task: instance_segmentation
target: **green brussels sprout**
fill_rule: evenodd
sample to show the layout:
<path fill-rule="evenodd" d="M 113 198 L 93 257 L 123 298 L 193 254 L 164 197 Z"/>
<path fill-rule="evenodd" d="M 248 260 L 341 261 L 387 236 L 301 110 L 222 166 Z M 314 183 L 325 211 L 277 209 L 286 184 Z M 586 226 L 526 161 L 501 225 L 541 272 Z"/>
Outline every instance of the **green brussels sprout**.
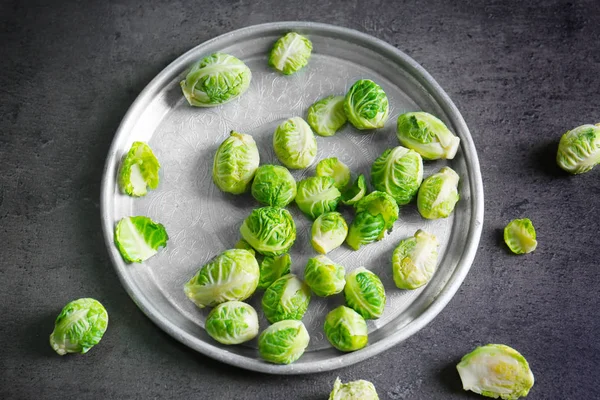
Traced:
<path fill-rule="evenodd" d="M 259 253 L 266 256 L 277 256 L 287 252 L 292 246 L 296 238 L 296 227 L 293 219 L 290 213 L 285 209 L 273 207 L 255 208 L 244 221 L 240 228 L 240 232 L 243 238 Z"/>
<path fill-rule="evenodd" d="M 514 400 L 527 395 L 534 384 L 534 377 L 527 361 L 519 352 L 509 346 L 498 344 L 489 344 L 477 348 L 469 354 L 465 355 L 456 367 L 460 376 L 464 390 L 469 390 L 487 397 Z"/>
<path fill-rule="evenodd" d="M 159 173 L 160 165 L 156 157 L 149 146 L 143 142 L 136 141 L 132 145 L 127 154 L 125 155 L 119 170 L 118 179 L 119 186 L 122 192 L 130 196 L 137 197 L 145 196 L 147 193 L 147 188 L 156 189 L 159 183 Z"/>
<path fill-rule="evenodd" d="M 309 107 L 307 117 L 307 121 L 312 128 L 314 132 L 321 136 L 327 137 L 335 135 L 338 130 L 348 121 L 344 109 L 344 104 L 345 96 L 339 96 L 331 95 L 316 102 Z"/>
<path fill-rule="evenodd" d="M 325 334 L 330 343 L 338 350 L 346 352 L 355 351 L 364 348 L 368 342 L 368 331 L 365 319 L 358 313 L 352 309 L 342 305 L 329 312 L 325 318 L 324 329 Z"/>
<path fill-rule="evenodd" d="M 79 353 L 84 354 L 100 342 L 107 328 L 108 322 L 108 315 L 106 310 L 101 303 L 94 299 L 90 298 L 81 298 L 70 302 L 64 307 L 56 319 L 55 323 L 55 327 L 49 338 L 51 347 L 60 355 L 64 355 L 68 353 Z"/>
<path fill-rule="evenodd" d="M 259 337 L 258 342 L 259 353 L 263 359 L 269 362 L 277 364 L 288 364 L 292 363 L 301 357 L 309 343 L 310 337 L 304 325 L 301 321 L 293 320 L 283 320 L 275 323 L 263 331 Z"/>
<path fill-rule="evenodd" d="M 143 216 L 124 217 L 115 226 L 114 241 L 119 251 L 124 260 L 129 263 L 140 263 L 153 256 L 157 253 L 159 248 L 165 247 L 169 238 L 164 226 L 151 220 L 150 218 Z"/>
<path fill-rule="evenodd" d="M 346 95 L 344 101 L 344 110 L 347 117 L 351 124 L 356 128 L 360 130 L 367 130 L 371 129 L 382 128 L 387 120 L 389 111 L 388 99 L 384 91 L 379 85 L 372 81 L 367 79 L 363 79 L 354 83 Z"/>
<path fill-rule="evenodd" d="M 584 173 L 590 170 L 596 165 L 600 163 L 600 123 L 595 125 L 588 124 L 577 127 L 565 133 L 561 138 L 559 143 L 556 161 L 559 166 L 566 171 L 573 174 L 579 174 Z"/>
<path fill-rule="evenodd" d="M 335 182 L 335 186 L 342 192 L 348 185 L 350 181 L 351 175 L 350 170 L 343 162 L 339 161 L 337 157 L 332 157 L 330 158 L 324 159 L 319 162 L 316 167 L 316 176 L 326 176 L 334 178 Z"/>
<path fill-rule="evenodd" d="M 343 204 L 348 205 L 354 205 L 364 197 L 366 193 L 366 181 L 365 176 L 361 174 L 351 186 L 346 190 L 342 194 L 342 198 L 341 200 Z"/>
<path fill-rule="evenodd" d="M 530 219 L 525 218 L 523 219 L 516 219 L 511 221 L 504 229 L 504 241 L 513 253 L 518 254 L 522 254 L 529 253 L 535 250 L 537 246 L 536 233 L 535 229 Z"/>
<path fill-rule="evenodd" d="M 312 42 L 307 38 L 294 32 L 291 32 L 278 39 L 272 47 L 269 59 L 269 65 L 279 71 L 286 75 L 291 75 L 307 65 L 312 51 Z"/>
<path fill-rule="evenodd" d="M 242 249 L 250 251 L 252 254 L 256 256 L 255 250 L 250 246 L 250 244 L 243 239 L 241 239 L 235 244 L 234 248 L 237 249 Z"/>
<path fill-rule="evenodd" d="M 243 301 L 252 295 L 257 287 L 259 279 L 259 265 L 251 251 L 240 249 L 231 249 L 225 251 L 212 259 L 204 265 L 200 269 L 184 286 L 184 291 L 187 297 L 200 308 L 212 307 L 227 301 Z"/>
<path fill-rule="evenodd" d="M 356 215 L 350 226 L 346 240 L 346 244 L 354 250 L 358 250 L 362 246 L 379 240 L 385 233 L 385 219 L 381 214 L 373 215 L 368 212 L 361 212 Z"/>
<path fill-rule="evenodd" d="M 329 400 L 380 400 L 374 386 L 371 382 L 364 380 L 360 380 L 349 382 L 344 384 L 343 385 L 339 377 L 335 381 L 333 389 L 329 397 Z"/>
<path fill-rule="evenodd" d="M 436 117 L 426 112 L 409 112 L 399 116 L 397 122 L 397 137 L 402 145 L 419 153 L 423 158 L 428 160 L 443 159 L 453 159 L 456 153 L 460 143 L 460 139 L 452 133 L 442 121 Z"/>
<path fill-rule="evenodd" d="M 309 287 L 302 281 L 293 274 L 288 274 L 278 279 L 269 286 L 265 292 L 262 299 L 262 306 L 265 316 L 270 323 L 286 320 L 301 320 L 309 305 L 311 296 Z"/>
<path fill-rule="evenodd" d="M 296 182 L 289 170 L 282 166 L 270 165 L 262 165 L 257 170 L 252 184 L 251 191 L 253 197 L 259 202 L 266 205 L 277 207 L 284 207 L 293 201 L 296 195 Z"/>
<path fill-rule="evenodd" d="M 335 263 L 331 260 L 323 255 L 319 255 L 308 260 L 304 273 L 304 278 L 306 283 L 314 293 L 318 296 L 324 297 L 339 293 L 344 289 L 345 283 L 345 270 L 343 266 Z"/>
<path fill-rule="evenodd" d="M 217 151 L 214 158 L 212 175 L 215 183 L 222 191 L 234 194 L 240 194 L 246 192 L 259 166 L 260 159 L 257 147 L 253 137 L 249 135 L 231 131 L 230 135 L 226 140 L 222 142 Z"/>
<path fill-rule="evenodd" d="M 324 213 L 328 212 L 335 211 L 341 198 L 341 193 L 335 186 L 335 180 L 330 177 L 320 177 L 309 177 L 299 182 L 297 186 L 297 193 L 295 201 L 301 211 L 310 218 L 314 219 Z"/>
<path fill-rule="evenodd" d="M 258 289 L 265 290 L 273 283 L 280 278 L 290 273 L 292 261 L 290 256 L 287 252 L 278 256 L 269 256 L 265 257 L 260 265 L 260 277 L 258 287 Z"/>
<path fill-rule="evenodd" d="M 390 149 L 388 149 L 379 157 L 373 162 L 371 170 L 371 182 L 377 191 L 385 192 L 392 196 L 399 205 L 404 205 L 409 203 L 416 195 L 423 180 L 423 164 L 421 156 L 416 152 L 400 146 Z"/>
<path fill-rule="evenodd" d="M 346 278 L 346 284 L 344 290 L 344 294 L 347 305 L 353 309 L 365 319 L 377 319 L 383 314 L 386 298 L 384 287 L 378 276 L 374 273 L 361 266 L 348 274 Z"/>
<path fill-rule="evenodd" d="M 439 242 L 435 236 L 419 229 L 412 238 L 402 240 L 393 252 L 392 261 L 393 275 L 396 286 L 401 289 L 415 289 L 424 285 L 430 280 L 434 273 L 437 265 Z"/>
<path fill-rule="evenodd" d="M 355 205 L 356 213 L 359 214 L 363 212 L 367 212 L 374 216 L 379 214 L 383 216 L 385 223 L 385 229 L 388 230 L 392 228 L 393 224 L 399 217 L 399 208 L 393 197 L 384 192 L 374 191 L 366 196 Z M 385 232 L 380 235 L 378 240 L 382 239 Z"/>
<path fill-rule="evenodd" d="M 181 87 L 184 95 L 190 105 L 198 107 L 212 107 L 229 102 L 240 96 L 248 89 L 251 79 L 251 71 L 242 61 L 235 57 L 227 54 L 219 53 L 215 53 L 195 63 L 188 73 L 185 79 L 180 82 Z"/>
<path fill-rule="evenodd" d="M 444 167 L 439 172 L 432 175 L 425 179 L 419 189 L 417 200 L 417 204 L 418 210 L 422 217 L 429 219 L 447 218 L 453 211 L 456 204 L 460 198 L 458 191 L 459 176 L 454 170 L 449 167 Z"/>
<path fill-rule="evenodd" d="M 258 335 L 259 324 L 257 314 L 253 307 L 243 302 L 237 301 L 229 301 L 218 305 L 209 313 L 205 323 L 205 327 L 207 334 L 220 343 L 227 345 L 239 344 L 250 340 Z"/>
<path fill-rule="evenodd" d="M 301 117 L 294 117 L 285 121 L 278 126 L 274 132 L 273 141 L 274 150 L 277 157 L 287 168 L 294 169 L 302 169 L 307 167 L 312 164 L 316 156 L 317 150 L 317 143 L 313 133 L 309 125 Z"/>
<path fill-rule="evenodd" d="M 348 227 L 342 215 L 337 212 L 328 212 L 320 215 L 313 223 L 311 231 L 311 244 L 316 251 L 322 254 L 326 254 L 342 245 L 348 233 Z"/>

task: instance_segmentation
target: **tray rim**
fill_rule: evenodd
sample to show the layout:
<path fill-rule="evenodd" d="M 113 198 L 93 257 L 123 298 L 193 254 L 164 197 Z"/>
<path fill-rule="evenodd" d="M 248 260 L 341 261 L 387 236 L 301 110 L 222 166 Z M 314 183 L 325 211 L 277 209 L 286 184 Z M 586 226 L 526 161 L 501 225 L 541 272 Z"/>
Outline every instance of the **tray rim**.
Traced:
<path fill-rule="evenodd" d="M 141 311 L 165 332 L 188 347 L 216 360 L 236 367 L 264 373 L 288 375 L 323 372 L 349 366 L 372 357 L 402 342 L 423 328 L 439 314 L 453 297 L 462 283 L 471 267 L 478 247 L 482 231 L 484 211 L 484 196 L 483 185 L 478 157 L 470 132 L 462 116 L 448 95 L 427 71 L 408 55 L 385 41 L 354 29 L 329 24 L 306 21 L 282 21 L 253 25 L 230 31 L 198 44 L 178 57 L 168 65 L 146 85 L 126 112 L 114 136 L 105 162 L 101 184 L 100 211 L 104 241 L 113 266 L 117 273 L 120 282 L 128 294 Z M 114 250 L 113 239 L 114 222 L 105 216 L 114 195 L 114 190 L 117 155 L 118 150 L 117 145 L 143 111 L 149 94 L 163 85 L 176 70 L 189 63 L 188 59 L 200 48 L 234 35 L 241 35 L 257 31 L 297 30 L 314 29 L 341 36 L 349 40 L 361 43 L 367 43 L 401 60 L 404 68 L 408 67 L 409 71 L 418 82 L 423 85 L 459 130 L 465 134 L 461 139 L 461 148 L 465 155 L 471 189 L 471 199 L 472 215 L 466 240 L 466 244 L 457 266 L 438 295 L 425 309 L 422 314 L 413 320 L 399 332 L 361 350 L 356 352 L 342 354 L 334 358 L 302 364 L 276 365 L 262 362 L 208 345 L 198 339 L 164 317 L 135 286 L 130 285 L 128 277 L 119 268 Z"/>

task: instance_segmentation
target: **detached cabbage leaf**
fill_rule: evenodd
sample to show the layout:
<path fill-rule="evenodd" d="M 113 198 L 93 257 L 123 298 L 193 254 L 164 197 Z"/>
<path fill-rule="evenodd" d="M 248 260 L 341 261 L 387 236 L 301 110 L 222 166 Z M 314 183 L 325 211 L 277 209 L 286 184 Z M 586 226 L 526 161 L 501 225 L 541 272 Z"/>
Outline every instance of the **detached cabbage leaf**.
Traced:
<path fill-rule="evenodd" d="M 153 256 L 157 253 L 158 249 L 166 246 L 168 240 L 168 236 L 164 226 L 151 220 L 150 218 L 143 216 L 135 216 L 122 218 L 116 225 L 114 237 L 115 243 L 121 255 L 126 262 L 133 263 L 140 263 Z"/>
<path fill-rule="evenodd" d="M 504 241 L 513 253 L 518 254 L 522 254 L 529 253 L 535 250 L 537 246 L 536 233 L 535 229 L 530 219 L 526 218 L 522 219 L 516 219 L 510 222 L 504 229 Z"/>
<path fill-rule="evenodd" d="M 354 205 L 362 199 L 365 195 L 367 190 L 365 177 L 361 174 L 351 186 L 342 193 L 342 203 L 346 205 Z"/>
<path fill-rule="evenodd" d="M 119 171 L 119 177 L 118 181 L 121 191 L 129 196 L 139 197 L 147 194 L 147 188 L 156 189 L 159 183 L 159 173 L 160 165 L 156 157 L 149 146 L 145 143 L 137 141 L 132 144 L 130 149 L 124 158 Z"/>

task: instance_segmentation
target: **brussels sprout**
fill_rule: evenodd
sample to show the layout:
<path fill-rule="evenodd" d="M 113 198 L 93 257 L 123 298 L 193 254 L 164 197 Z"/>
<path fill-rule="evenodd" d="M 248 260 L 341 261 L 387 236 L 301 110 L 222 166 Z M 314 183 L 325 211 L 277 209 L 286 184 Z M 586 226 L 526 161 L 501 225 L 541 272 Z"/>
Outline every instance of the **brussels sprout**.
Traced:
<path fill-rule="evenodd" d="M 251 79 L 251 71 L 242 61 L 231 55 L 220 53 L 215 53 L 195 63 L 188 73 L 185 79 L 180 82 L 183 93 L 190 105 L 198 107 L 212 107 L 229 102 L 240 96 L 248 89 Z"/>
<path fill-rule="evenodd" d="M 382 282 L 376 274 L 362 267 L 360 267 L 348 274 L 346 278 L 346 284 L 344 290 L 344 294 L 347 305 L 353 309 L 366 319 L 377 319 L 382 315 L 384 310 L 386 299 L 385 291 Z"/>
<path fill-rule="evenodd" d="M 227 301 L 243 301 L 252 295 L 257 287 L 259 279 L 259 265 L 251 251 L 240 249 L 229 249 L 212 259 L 204 265 L 200 269 L 184 286 L 184 291 L 187 297 L 200 308 L 216 306 Z"/>
<path fill-rule="evenodd" d="M 399 205 L 404 205 L 409 203 L 416 195 L 423 180 L 423 164 L 421 156 L 416 152 L 400 146 L 390 149 L 388 149 L 379 157 L 374 162 L 371 169 L 371 182 L 377 191 L 385 192 L 392 196 Z"/>
<path fill-rule="evenodd" d="M 316 176 L 326 176 L 334 178 L 335 182 L 335 186 L 341 191 L 345 189 L 349 183 L 351 177 L 350 170 L 344 163 L 340 161 L 335 156 L 330 158 L 324 159 L 319 162 L 316 167 Z"/>
<path fill-rule="evenodd" d="M 363 317 L 358 313 L 352 309 L 345 306 L 339 306 L 327 314 L 324 325 L 324 331 L 329 342 L 337 349 L 341 351 L 348 352 L 358 350 L 365 347 L 368 342 L 368 334 L 367 325 Z"/>
<path fill-rule="evenodd" d="M 304 325 L 301 321 L 293 320 L 284 320 L 273 324 L 263 331 L 259 337 L 258 344 L 259 353 L 263 359 L 269 362 L 279 364 L 289 364 L 300 358 L 308 345 L 310 338 L 308 333 Z"/>
<path fill-rule="evenodd" d="M 268 287 L 263 296 L 262 301 L 262 306 L 265 316 L 270 323 L 286 320 L 301 320 L 307 309 L 311 298 L 310 290 L 308 286 L 293 274 L 288 274 L 276 280 L 273 284 Z"/>
<path fill-rule="evenodd" d="M 525 218 L 523 219 L 516 219 L 511 221 L 504 229 L 504 241 L 513 253 L 518 254 L 522 254 L 529 253 L 535 250 L 537 246 L 536 233 L 535 229 L 530 219 Z"/>
<path fill-rule="evenodd" d="M 237 249 L 242 249 L 250 251 L 252 254 L 256 256 L 255 251 L 250 245 L 250 244 L 243 239 L 241 239 L 235 244 L 234 248 Z"/>
<path fill-rule="evenodd" d="M 559 166 L 566 171 L 573 174 L 579 174 L 584 173 L 590 170 L 596 165 L 600 163 L 600 123 L 595 125 L 588 124 L 577 127 L 565 133 L 560 140 L 556 159 Z"/>
<path fill-rule="evenodd" d="M 328 213 L 321 214 L 313 223 L 311 231 L 311 244 L 316 251 L 322 254 L 326 254 L 334 249 L 339 247 L 345 241 L 348 231 L 348 227 L 342 215 L 337 212 L 326 212 Z"/>
<path fill-rule="evenodd" d="M 424 285 L 430 280 L 436 268 L 438 256 L 438 248 L 439 244 L 437 238 L 433 235 L 422 230 L 418 230 L 413 237 L 401 241 L 393 253 L 392 260 L 393 275 L 396 286 L 401 289 L 415 289 Z"/>
<path fill-rule="evenodd" d="M 457 173 L 449 167 L 444 167 L 439 172 L 432 175 L 425 179 L 419 189 L 417 200 L 417 204 L 418 210 L 423 218 L 430 219 L 446 218 L 451 214 L 460 198 L 457 187 L 459 182 L 459 177 Z"/>
<path fill-rule="evenodd" d="M 260 278 L 258 286 L 259 289 L 264 290 L 281 277 L 290 273 L 292 261 L 289 253 L 285 253 L 276 257 L 270 256 L 265 257 L 260 266 Z"/>
<path fill-rule="evenodd" d="M 239 344 L 250 340 L 257 336 L 259 326 L 257 314 L 253 307 L 245 303 L 238 301 L 230 301 L 217 305 L 209 314 L 205 323 L 206 332 L 214 339 L 223 344 L 228 345 Z"/>
<path fill-rule="evenodd" d="M 287 167 L 291 169 L 302 169 L 307 167 L 312 164 L 316 156 L 317 150 L 317 143 L 313 133 L 309 125 L 301 117 L 293 117 L 280 124 L 275 130 L 273 138 L 273 144 L 275 153 L 279 160 Z"/>
<path fill-rule="evenodd" d="M 284 207 L 293 201 L 296 195 L 296 182 L 289 170 L 282 166 L 270 165 L 262 165 L 257 170 L 252 184 L 251 191 L 252 195 L 257 201 L 266 205 L 278 207 Z"/>
<path fill-rule="evenodd" d="M 368 212 L 361 212 L 356 215 L 351 225 L 345 242 L 354 250 L 358 250 L 361 246 L 380 240 L 380 237 L 385 234 L 385 219 L 381 214 L 373 215 Z"/>
<path fill-rule="evenodd" d="M 294 32 L 290 32 L 277 40 L 273 46 L 269 59 L 269 65 L 286 75 L 290 75 L 296 72 L 308 64 L 312 49 L 312 42 L 307 38 Z"/>
<path fill-rule="evenodd" d="M 398 219 L 399 213 L 399 208 L 393 197 L 384 192 L 374 191 L 366 196 L 355 205 L 356 213 L 368 212 L 373 215 L 377 215 L 379 214 L 383 216 L 385 223 L 385 229 L 388 230 L 392 228 L 394 222 Z M 384 238 L 382 234 L 378 239 Z"/>
<path fill-rule="evenodd" d="M 160 165 L 156 157 L 149 146 L 145 143 L 137 141 L 132 144 L 130 149 L 124 158 L 119 171 L 119 177 L 118 181 L 121 191 L 128 195 L 136 197 L 145 196 L 147 193 L 147 188 L 156 189 L 159 183 L 159 173 Z"/>
<path fill-rule="evenodd" d="M 56 319 L 55 323 L 55 327 L 49 338 L 51 347 L 60 355 L 64 355 L 68 353 L 79 353 L 84 354 L 94 346 L 100 342 L 107 328 L 108 322 L 108 316 L 107 312 L 101 303 L 94 299 L 90 298 L 82 298 L 70 302 L 64 307 Z"/>
<path fill-rule="evenodd" d="M 131 263 L 135 262 L 140 263 L 153 256 L 157 253 L 158 249 L 166 246 L 168 240 L 168 236 L 164 226 L 151 220 L 150 218 L 143 216 L 124 217 L 116 224 L 114 237 L 115 243 L 121 255 L 126 262 Z"/>
<path fill-rule="evenodd" d="M 436 117 L 426 112 L 409 112 L 399 116 L 397 122 L 397 137 L 402 145 L 417 152 L 424 158 L 428 160 L 443 159 L 453 159 L 456 153 L 460 143 L 460 139 L 451 132 L 443 122 Z"/>
<path fill-rule="evenodd" d="M 366 181 L 365 176 L 361 174 L 352 185 L 346 190 L 342 194 L 342 203 L 346 205 L 354 205 L 363 198 L 366 193 Z"/>
<path fill-rule="evenodd" d="M 234 194 L 240 194 L 246 192 L 258 168 L 260 159 L 256 144 L 252 136 L 232 131 L 226 140 L 222 142 L 217 151 L 214 158 L 212 175 L 215 183 L 222 191 Z"/>
<path fill-rule="evenodd" d="M 371 382 L 364 380 L 360 380 L 349 382 L 344 384 L 343 385 L 339 377 L 335 381 L 333 389 L 328 400 L 380 400 L 374 386 Z"/>
<path fill-rule="evenodd" d="M 321 255 L 309 259 L 305 268 L 304 275 L 305 282 L 316 295 L 324 297 L 339 293 L 344 289 L 345 283 L 345 270 L 343 266 L 335 263 L 327 257 Z"/>
<path fill-rule="evenodd" d="M 354 127 L 360 130 L 365 130 L 378 128 L 382 128 L 387 120 L 389 111 L 388 99 L 384 91 L 379 85 L 372 81 L 367 79 L 356 81 L 349 90 L 345 97 L 344 104 L 344 110 L 348 119 Z"/>
<path fill-rule="evenodd" d="M 317 135 L 328 137 L 335 135 L 338 130 L 348 121 L 344 109 L 344 104 L 345 96 L 337 96 L 331 95 L 312 104 L 308 109 L 307 120 L 309 124 Z"/>
<path fill-rule="evenodd" d="M 514 400 L 527 395 L 534 384 L 534 377 L 526 360 L 520 353 L 508 346 L 497 344 L 489 344 L 478 348 L 464 356 L 457 366 L 464 390 L 469 390 L 487 397 L 500 398 L 507 400 Z"/>
<path fill-rule="evenodd" d="M 240 228 L 240 232 L 243 238 L 259 253 L 266 256 L 277 256 L 287 252 L 293 244 L 296 238 L 296 227 L 293 219 L 289 211 L 281 208 L 271 207 L 255 208 L 244 221 Z"/>
<path fill-rule="evenodd" d="M 328 212 L 335 211 L 341 198 L 341 193 L 335 186 L 335 180 L 330 177 L 309 177 L 299 182 L 297 186 L 297 193 L 295 201 L 301 211 L 310 218 L 314 219 L 324 213 Z"/>

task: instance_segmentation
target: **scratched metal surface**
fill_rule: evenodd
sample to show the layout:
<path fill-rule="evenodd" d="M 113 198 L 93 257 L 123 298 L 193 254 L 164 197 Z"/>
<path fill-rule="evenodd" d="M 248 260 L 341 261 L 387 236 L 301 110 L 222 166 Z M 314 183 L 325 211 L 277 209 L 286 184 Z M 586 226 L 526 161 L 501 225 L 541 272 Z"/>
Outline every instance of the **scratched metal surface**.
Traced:
<path fill-rule="evenodd" d="M 295 75 L 284 76 L 267 67 L 268 52 L 273 42 L 293 25 L 288 23 L 254 26 L 227 34 L 200 45 L 176 60 L 151 82 L 126 115 L 116 136 L 107 161 L 102 190 L 102 219 L 108 248 L 122 283 L 141 309 L 167 332 L 190 347 L 227 363 L 263 372 L 287 374 L 317 372 L 351 364 L 376 354 L 411 335 L 432 319 L 452 297 L 469 269 L 477 247 L 483 218 L 483 192 L 476 153 L 464 121 L 445 93 L 421 67 L 396 49 L 371 37 L 348 29 L 310 23 L 295 23 L 294 29 L 309 36 L 313 43 L 313 55 L 308 66 Z M 293 365 L 277 366 L 260 361 L 255 340 L 240 346 L 227 347 L 220 345 L 207 336 L 203 329 L 208 310 L 197 309 L 183 294 L 183 285 L 208 259 L 237 243 L 241 221 L 259 204 L 248 194 L 235 196 L 223 193 L 212 182 L 211 171 L 214 152 L 232 129 L 253 135 L 258 144 L 262 163 L 279 163 L 272 149 L 272 133 L 280 121 L 293 116 L 305 117 L 307 109 L 314 101 L 331 94 L 344 94 L 352 83 L 361 78 L 369 78 L 379 83 L 387 93 L 391 107 L 389 120 L 384 128 L 371 133 L 361 133 L 348 124 L 335 137 L 317 137 L 318 152 L 316 161 L 331 156 L 337 156 L 350 167 L 355 177 L 359 172 L 369 176 L 370 165 L 384 150 L 399 144 L 395 135 L 395 122 L 398 115 L 406 111 L 425 110 L 443 119 L 461 139 L 461 148 L 453 161 L 425 162 L 425 177 L 448 164 L 459 173 L 461 199 L 453 215 L 445 220 L 429 221 L 420 217 L 414 205 L 401 207 L 400 217 L 387 237 L 356 252 L 344 246 L 330 253 L 329 257 L 350 271 L 362 265 L 380 275 L 386 289 L 387 299 L 384 315 L 376 321 L 369 321 L 369 346 L 355 353 L 343 354 L 332 348 L 323 334 L 322 325 L 327 311 L 344 302 L 342 294 L 325 299 L 314 296 L 303 320 L 312 338 L 305 355 Z M 243 60 L 252 69 L 253 77 L 249 90 L 237 100 L 220 107 L 205 109 L 190 107 L 182 96 L 178 83 L 192 62 L 215 51 L 230 53 Z M 418 228 L 436 234 L 441 244 L 439 265 L 431 282 L 422 289 L 410 291 L 395 289 L 391 269 L 391 253 L 400 240 L 412 235 Z M 129 215 L 145 215 L 164 224 L 170 237 L 167 247 L 144 264 L 125 265 L 112 244 L 114 223 Z M 119 194 L 115 179 L 120 158 L 135 140 L 148 141 L 162 164 L 160 187 L 140 200 Z M 316 255 L 309 242 L 311 222 L 293 204 L 289 208 L 297 225 L 298 238 L 291 251 L 293 272 L 302 277 L 306 259 Z M 268 326 L 260 307 L 261 291 L 247 301 L 259 312 L 261 330 Z M 314 166 L 292 172 L 297 181 L 314 173 Z M 349 223 L 352 218 L 351 209 L 341 209 Z"/>

